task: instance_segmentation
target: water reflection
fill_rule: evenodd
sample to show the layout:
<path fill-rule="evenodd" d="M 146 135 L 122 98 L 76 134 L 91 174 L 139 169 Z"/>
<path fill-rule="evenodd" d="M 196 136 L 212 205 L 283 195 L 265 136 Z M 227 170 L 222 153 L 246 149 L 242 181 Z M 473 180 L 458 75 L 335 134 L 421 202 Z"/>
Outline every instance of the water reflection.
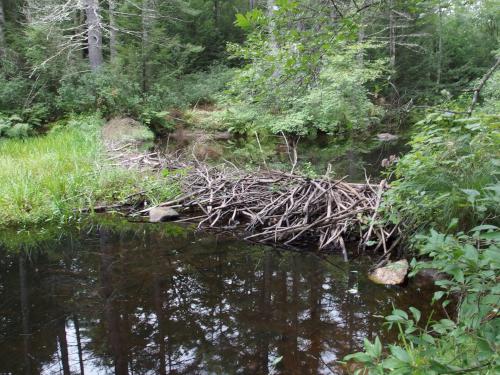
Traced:
<path fill-rule="evenodd" d="M 179 230 L 158 232 L 149 225 L 135 225 L 134 230 L 103 229 L 67 241 L 49 250 L 34 250 L 27 254 L 2 253 L 0 259 L 0 373 L 27 374 L 275 374 L 325 374 L 342 371 L 335 361 L 360 348 L 363 338 L 381 334 L 390 339 L 381 328 L 381 320 L 373 316 L 388 313 L 394 300 L 400 306 L 405 306 L 414 291 L 400 288 L 390 289 L 372 284 L 365 279 L 366 266 L 360 263 L 345 265 L 333 256 L 327 263 L 315 255 L 276 251 L 266 247 L 254 246 L 231 238 Z"/>

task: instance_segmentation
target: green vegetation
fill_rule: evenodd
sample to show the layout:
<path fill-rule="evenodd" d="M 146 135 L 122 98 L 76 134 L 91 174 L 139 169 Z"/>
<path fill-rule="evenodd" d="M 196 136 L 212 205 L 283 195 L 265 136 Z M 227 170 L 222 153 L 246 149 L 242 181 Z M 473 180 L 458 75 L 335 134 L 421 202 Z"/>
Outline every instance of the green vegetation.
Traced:
<path fill-rule="evenodd" d="M 146 199 L 153 202 L 167 198 L 176 191 L 175 186 L 169 185 L 167 178 L 156 174 L 145 174 L 138 171 L 121 169 L 108 165 L 100 135 L 100 126 L 102 122 L 98 117 L 76 117 L 52 129 L 47 135 L 35 137 L 24 140 L 5 140 L 0 143 L 0 207 L 1 212 L 0 227 L 15 226 L 45 225 L 49 222 L 62 222 L 75 219 L 82 210 L 91 209 L 96 206 L 127 200 L 132 195 L 141 191 L 146 191 Z"/>
<path fill-rule="evenodd" d="M 497 373 L 500 368 L 498 304 L 500 296 L 498 277 L 500 270 L 500 181 L 500 117 L 479 114 L 475 117 L 467 118 L 450 114 L 432 114 L 419 123 L 420 131 L 412 140 L 412 151 L 401 159 L 395 170 L 397 178 L 387 196 L 384 209 L 388 219 L 402 225 L 413 244 L 412 248 L 418 258 L 412 261 L 412 276 L 423 269 L 432 268 L 446 275 L 445 279 L 436 281 L 439 291 L 435 292 L 433 302 L 437 311 L 456 304 L 456 315 L 449 309 L 451 315 L 448 319 L 421 321 L 421 313 L 412 307 L 409 313 L 398 309 L 385 318 L 389 327 L 399 331 L 400 344 L 389 345 L 389 354 L 384 354 L 379 339 L 372 343 L 365 340 L 365 352 L 345 357 L 360 362 L 367 367 L 357 373 L 390 374 Z"/>
<path fill-rule="evenodd" d="M 73 221 L 85 210 L 118 202 L 161 201 L 176 193 L 178 188 L 163 174 L 121 169 L 108 164 L 100 131 L 103 120 L 127 116 L 146 124 L 133 136 L 148 140 L 175 132 L 180 137 L 194 128 L 192 138 L 214 132 L 235 133 L 216 146 L 230 151 L 232 161 L 244 167 L 290 168 L 309 177 L 324 173 L 323 166 L 332 164 L 331 176 L 342 177 L 366 166 L 359 154 L 368 154 L 381 144 L 380 133 L 412 134 L 411 151 L 403 157 L 397 149 L 391 160 L 373 160 L 374 166 L 393 164 L 387 174 L 392 187 L 380 208 L 387 219 L 403 229 L 405 254 L 414 256 L 413 273 L 425 267 L 435 268 L 448 277 L 435 283 L 441 288 L 433 298 L 437 310 L 448 306 L 449 319 L 423 321 L 419 310 L 402 311 L 397 308 L 386 319 L 389 326 L 399 330 L 400 341 L 385 348 L 379 340 L 365 342 L 366 351 L 347 357 L 363 364 L 358 373 L 442 374 L 447 373 L 495 373 L 499 372 L 499 302 L 500 128 L 500 66 L 498 1 L 427 0 L 347 1 L 325 0 L 171 0 L 70 0 L 30 1 L 0 0 L 0 227 L 41 227 Z"/>

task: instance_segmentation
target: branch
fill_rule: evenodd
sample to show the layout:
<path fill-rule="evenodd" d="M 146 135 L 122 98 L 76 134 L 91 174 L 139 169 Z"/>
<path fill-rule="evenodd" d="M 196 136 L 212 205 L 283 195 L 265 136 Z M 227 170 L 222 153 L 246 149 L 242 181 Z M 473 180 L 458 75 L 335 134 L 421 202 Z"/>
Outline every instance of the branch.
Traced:
<path fill-rule="evenodd" d="M 471 104 L 467 113 L 468 113 L 469 118 L 471 116 L 474 108 L 477 103 L 481 89 L 483 88 L 487 81 L 498 67 L 500 64 L 500 57 L 497 57 L 497 59 L 495 63 L 482 78 L 478 86 L 474 89 L 474 93 Z"/>

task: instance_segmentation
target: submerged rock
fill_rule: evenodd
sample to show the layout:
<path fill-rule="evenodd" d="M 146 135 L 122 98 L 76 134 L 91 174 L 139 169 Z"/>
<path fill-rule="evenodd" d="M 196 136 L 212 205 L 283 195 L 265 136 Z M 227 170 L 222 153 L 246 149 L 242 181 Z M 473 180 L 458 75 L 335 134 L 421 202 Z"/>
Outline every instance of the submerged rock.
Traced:
<path fill-rule="evenodd" d="M 388 133 L 379 133 L 378 135 L 377 133 L 377 138 L 381 141 L 393 141 L 398 139 L 399 137 L 396 135 Z"/>
<path fill-rule="evenodd" d="M 400 284 L 404 281 L 408 271 L 409 265 L 406 259 L 405 259 L 390 263 L 383 267 L 378 268 L 369 274 L 369 279 L 374 282 L 378 284 L 392 285 L 396 285 Z"/>
<path fill-rule="evenodd" d="M 426 268 L 418 271 L 411 282 L 419 288 L 433 288 L 436 281 L 443 280 L 447 278 L 446 274 L 436 269 L 430 268 Z"/>
<path fill-rule="evenodd" d="M 149 212 L 149 221 L 153 223 L 155 223 L 174 220 L 180 217 L 179 213 L 175 210 L 169 207 L 153 207 Z"/>

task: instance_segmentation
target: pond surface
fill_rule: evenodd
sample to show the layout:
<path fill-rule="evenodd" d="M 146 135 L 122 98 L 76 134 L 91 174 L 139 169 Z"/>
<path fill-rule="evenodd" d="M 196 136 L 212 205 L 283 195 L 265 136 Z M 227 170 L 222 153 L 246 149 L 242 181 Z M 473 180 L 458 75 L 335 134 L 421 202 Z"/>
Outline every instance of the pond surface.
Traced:
<path fill-rule="evenodd" d="M 322 135 L 310 139 L 304 138 L 299 141 L 297 146 L 298 168 L 304 173 L 314 173 L 323 175 L 330 164 L 333 178 L 342 178 L 346 177 L 346 181 L 357 182 L 366 182 L 365 176 L 370 177 L 374 180 L 380 180 L 386 168 L 382 166 L 382 161 L 391 157 L 399 157 L 409 151 L 408 134 L 401 133 L 393 141 L 382 141 L 378 139 L 376 132 L 359 134 L 358 137 L 349 137 L 345 138 Z M 223 159 L 232 161 L 242 168 L 248 165 L 262 165 L 266 159 L 266 165 L 272 169 L 290 170 L 291 165 L 288 150 L 282 136 L 265 135 L 258 143 L 256 138 L 249 136 L 223 141 L 215 141 L 191 134 L 192 137 L 181 140 L 165 139 L 159 140 L 157 145 L 162 150 L 172 152 L 185 151 L 190 158 L 194 153 L 198 159 L 218 160 Z"/>
<path fill-rule="evenodd" d="M 344 263 L 340 257 L 277 250 L 269 247 L 249 244 L 225 234 L 196 233 L 189 228 L 166 224 L 114 224 L 108 225 L 18 254 L 3 249 L 0 253 L 0 373 L 5 374 L 207 374 L 314 374 L 343 373 L 343 368 L 336 361 L 349 353 L 359 350 L 365 337 L 372 339 L 379 334 L 385 342 L 395 339 L 382 326 L 380 316 L 389 313 L 393 303 L 403 308 L 413 305 L 425 311 L 430 295 L 409 287 L 386 287 L 373 284 L 366 279 L 369 259 Z"/>

